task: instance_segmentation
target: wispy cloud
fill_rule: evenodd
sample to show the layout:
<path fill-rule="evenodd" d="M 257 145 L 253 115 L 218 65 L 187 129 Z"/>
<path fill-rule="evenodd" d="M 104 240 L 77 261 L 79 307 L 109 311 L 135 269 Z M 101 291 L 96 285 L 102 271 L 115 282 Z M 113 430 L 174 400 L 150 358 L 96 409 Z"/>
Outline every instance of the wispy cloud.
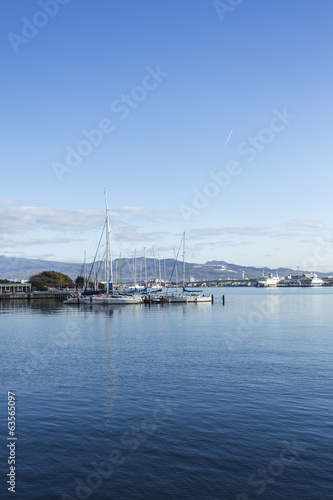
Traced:
<path fill-rule="evenodd" d="M 278 227 L 277 231 L 276 238 L 280 240 L 289 240 L 293 239 L 302 244 L 309 243 L 313 242 L 314 237 L 317 237 L 325 232 L 329 229 L 328 226 L 321 221 L 317 219 L 307 218 L 301 218 L 297 219 L 293 219 L 282 224 Z"/>
<path fill-rule="evenodd" d="M 327 227 L 324 223 L 319 220 L 310 218 L 303 218 L 299 219 L 295 219 L 291 220 L 286 223 L 286 227 L 295 230 L 320 230 L 327 229 Z"/>
<path fill-rule="evenodd" d="M 146 232 L 132 231 L 124 229 L 123 231 L 117 233 L 117 237 L 120 241 L 127 242 L 135 243 L 156 242 L 160 241 L 164 237 L 170 234 L 166 232 Z"/>
<path fill-rule="evenodd" d="M 27 239 L 8 237 L 0 237 L 0 245 L 1 249 L 6 249 L 6 253 L 10 253 L 8 249 L 13 249 L 13 253 L 17 253 L 19 249 L 22 249 L 28 247 L 40 247 L 46 245 L 59 245 L 75 243 L 82 241 L 86 241 L 82 238 L 75 237 L 69 238 L 59 237 L 56 233 L 53 237 L 45 238 L 25 238 Z"/>
<path fill-rule="evenodd" d="M 6 207 L 0 206 L 0 233 L 5 234 L 18 234 L 27 232 L 31 230 L 39 228 L 54 230 L 69 231 L 80 231 L 90 229 L 100 225 L 104 215 L 96 211 L 82 210 L 72 211 L 57 209 L 25 206 L 17 207 Z"/>
<path fill-rule="evenodd" d="M 241 241 L 223 240 L 223 244 L 221 243 L 221 241 L 200 242 L 193 245 L 193 249 L 198 248 L 207 248 L 216 247 L 219 249 L 221 249 L 223 245 L 223 248 L 228 247 L 237 247 L 250 245 L 250 242 L 246 241 Z"/>
<path fill-rule="evenodd" d="M 124 206 L 119 209 L 119 211 L 130 212 L 140 212 L 144 211 L 144 209 L 143 207 L 139 207 L 133 206 L 134 207 L 128 206 Z"/>
<path fill-rule="evenodd" d="M 275 231 L 269 228 L 263 227 L 214 227 L 212 228 L 204 228 L 196 229 L 188 231 L 189 236 L 194 239 L 200 238 L 208 238 L 213 237 L 230 235 L 241 236 L 262 236 L 271 235 L 275 234 Z"/>
<path fill-rule="evenodd" d="M 102 227 L 105 216 L 103 212 L 91 210 L 66 210 L 54 208 L 30 206 L 22 206 L 16 201 L 4 198 L 0 200 L 0 234 L 15 235 L 38 229 L 66 232 L 66 231 L 77 232 L 84 231 L 96 228 Z M 165 217 L 165 209 L 147 210 L 143 207 L 132 206 L 125 206 L 110 212 L 110 217 L 116 221 L 121 220 L 125 226 L 131 221 L 135 221 L 132 230 L 144 221 L 156 222 L 160 223 L 161 217 Z"/>
<path fill-rule="evenodd" d="M 7 254 L 13 253 L 18 256 L 22 252 L 31 254 L 27 249 L 34 251 L 44 248 L 43 253 L 51 256 L 52 248 L 57 248 L 62 253 L 67 252 L 60 247 L 68 248 L 68 254 L 74 249 L 79 249 L 82 242 L 82 248 L 90 248 L 88 241 L 95 238 L 104 225 L 105 215 L 104 211 L 84 210 L 66 210 L 42 206 L 24 205 L 19 201 L 2 198 L 0 202 L 0 249 Z M 119 246 L 123 252 L 123 244 L 126 248 L 124 254 L 127 250 L 132 252 L 134 248 L 138 248 L 172 240 L 177 241 L 178 235 L 169 234 L 166 223 L 170 217 L 170 211 L 163 208 L 149 209 L 137 206 L 124 206 L 110 211 L 110 217 L 113 248 Z"/>
<path fill-rule="evenodd" d="M 1 199 L 0 200 L 0 207 L 6 207 L 16 205 L 18 202 L 15 200 L 14 200 L 7 198 L 3 198 Z"/>

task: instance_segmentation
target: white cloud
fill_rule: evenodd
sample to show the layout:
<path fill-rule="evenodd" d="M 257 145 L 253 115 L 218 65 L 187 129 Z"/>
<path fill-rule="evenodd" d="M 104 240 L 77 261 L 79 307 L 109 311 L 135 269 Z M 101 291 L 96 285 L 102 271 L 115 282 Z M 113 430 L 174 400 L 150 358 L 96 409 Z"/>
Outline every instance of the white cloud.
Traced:
<path fill-rule="evenodd" d="M 188 231 L 189 236 L 194 239 L 200 238 L 207 238 L 221 236 L 229 235 L 242 236 L 261 236 L 272 235 L 276 233 L 272 229 L 256 227 L 216 227 L 214 228 L 203 228 L 195 229 Z"/>
<path fill-rule="evenodd" d="M 60 230 L 64 232 L 71 231 L 79 232 L 101 227 L 103 227 L 105 216 L 103 212 L 91 210 L 67 210 L 36 206 L 22 206 L 16 201 L 4 198 L 0 200 L 0 234 L 6 234 L 10 235 L 20 234 L 35 230 Z M 154 210 L 146 210 L 142 207 L 135 207 L 125 206 L 109 212 L 111 219 L 119 220 L 121 219 L 126 226 L 128 220 L 135 220 L 139 224 L 145 221 L 156 222 L 159 224 L 165 213 L 164 209 Z"/>
<path fill-rule="evenodd" d="M 67 210 L 42 206 L 31 204 L 23 206 L 20 202 L 3 198 L 0 202 L 0 252 L 11 252 L 20 253 L 26 249 L 26 253 L 30 253 L 28 249 L 35 252 L 38 248 L 43 249 L 40 253 L 51 255 L 53 248 L 57 248 L 57 253 L 69 255 L 77 252 L 80 247 L 80 243 L 84 242 L 83 248 L 88 248 L 94 238 L 97 246 L 99 234 L 103 227 L 105 219 L 104 211 L 84 210 Z M 132 248 L 146 247 L 150 244 L 160 243 L 164 240 L 170 241 L 172 235 L 167 230 L 168 210 L 162 209 L 153 210 L 135 206 L 125 206 L 110 212 L 111 231 L 113 244 L 121 247 L 121 242 Z"/>
<path fill-rule="evenodd" d="M 43 228 L 43 229 L 67 231 L 82 231 L 102 226 L 104 217 L 101 212 L 88 210 L 81 210 L 73 211 L 41 207 L 21 206 L 11 206 L 0 204 L 0 234 L 21 234 L 29 231 Z"/>
<path fill-rule="evenodd" d="M 3 206 L 3 207 L 15 205 L 17 204 L 17 201 L 7 198 L 3 198 L 1 199 L 0 200 L 0 207 Z"/>
<path fill-rule="evenodd" d="M 144 211 L 144 208 L 142 207 L 137 207 L 133 206 L 133 207 L 128 206 L 124 206 L 119 209 L 119 211 L 130 212 L 140 212 Z"/>
<path fill-rule="evenodd" d="M 307 218 L 303 218 L 299 219 L 293 219 L 286 223 L 286 227 L 289 228 L 296 230 L 322 230 L 327 228 L 327 226 L 319 220 L 315 219 Z"/>
<path fill-rule="evenodd" d="M 165 232 L 140 232 L 128 230 L 124 229 L 123 231 L 117 233 L 117 239 L 123 241 L 135 243 L 138 242 L 144 243 L 145 242 L 157 242 L 161 240 L 161 238 L 169 234 Z"/>

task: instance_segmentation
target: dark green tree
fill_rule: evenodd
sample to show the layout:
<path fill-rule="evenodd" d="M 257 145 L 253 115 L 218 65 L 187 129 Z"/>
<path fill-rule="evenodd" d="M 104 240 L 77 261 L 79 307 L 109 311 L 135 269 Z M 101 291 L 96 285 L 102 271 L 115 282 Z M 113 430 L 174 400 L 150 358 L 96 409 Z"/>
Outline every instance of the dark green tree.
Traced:
<path fill-rule="evenodd" d="M 75 285 L 79 287 L 82 287 L 84 282 L 84 277 L 80 275 L 78 275 L 74 281 Z"/>
<path fill-rule="evenodd" d="M 72 287 L 74 284 L 72 279 L 66 275 L 59 272 L 53 271 L 45 271 L 34 275 L 30 277 L 30 281 L 33 287 L 35 287 L 41 291 L 46 291 L 50 287 L 68 287 L 68 286 Z"/>
<path fill-rule="evenodd" d="M 77 287 L 83 287 L 84 283 L 84 277 L 80 275 L 78 275 L 74 282 Z M 91 278 L 89 278 L 89 282 L 87 286 L 87 288 L 92 288 L 94 285 L 93 279 Z"/>

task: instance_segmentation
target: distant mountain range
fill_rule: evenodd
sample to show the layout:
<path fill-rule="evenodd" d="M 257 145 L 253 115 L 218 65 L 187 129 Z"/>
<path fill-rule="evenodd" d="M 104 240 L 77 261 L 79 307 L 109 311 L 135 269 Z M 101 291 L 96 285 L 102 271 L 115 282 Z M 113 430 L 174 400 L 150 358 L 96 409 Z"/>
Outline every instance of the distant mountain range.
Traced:
<path fill-rule="evenodd" d="M 82 264 L 72 263 L 65 263 L 54 261 L 50 261 L 35 259 L 31 259 L 10 257 L 0 256 L 0 279 L 18 280 L 27 279 L 34 274 L 47 270 L 52 270 L 64 273 L 72 278 L 80 274 Z"/>
<path fill-rule="evenodd" d="M 241 279 L 244 273 L 245 278 L 253 279 L 262 275 L 262 270 L 266 274 L 273 273 L 283 277 L 290 274 L 296 275 L 297 271 L 292 269 L 286 268 L 271 269 L 266 267 L 260 268 L 231 264 L 224 261 L 219 261 L 213 260 L 204 264 L 186 263 L 186 281 L 191 277 L 198 281 L 207 280 L 230 279 Z M 83 272 L 83 263 L 67 263 L 55 261 L 0 256 L 0 279 L 18 280 L 27 279 L 32 275 L 43 271 L 50 270 L 58 271 L 67 275 L 74 279 Z M 175 263 L 173 259 L 161 259 L 160 263 L 158 259 L 146 258 L 148 280 L 151 280 L 160 276 L 165 279 L 175 281 L 176 277 Z M 123 282 L 128 281 L 134 281 L 134 259 L 122 259 L 120 267 L 118 259 L 113 262 L 114 281 L 119 281 L 119 268 L 121 268 L 121 279 Z M 136 259 L 136 278 L 137 282 L 143 282 L 145 278 L 145 267 L 144 258 L 141 257 Z M 178 280 L 182 280 L 182 263 L 178 261 L 177 270 Z M 103 263 L 99 263 L 96 267 L 100 266 L 100 273 L 103 280 Z M 333 273 L 323 273 L 317 272 L 318 277 L 332 275 Z M 91 268 L 91 263 L 87 263 L 87 273 Z M 299 270 L 298 273 L 308 272 Z"/>

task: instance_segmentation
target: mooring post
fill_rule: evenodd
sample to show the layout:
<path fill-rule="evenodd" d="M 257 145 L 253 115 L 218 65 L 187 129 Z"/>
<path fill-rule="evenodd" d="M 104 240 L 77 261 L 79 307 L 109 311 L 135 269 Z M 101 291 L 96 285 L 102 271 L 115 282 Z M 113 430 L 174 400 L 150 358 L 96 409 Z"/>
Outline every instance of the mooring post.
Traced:
<path fill-rule="evenodd" d="M 225 297 L 223 294 L 222 299 L 222 304 L 225 305 Z"/>

